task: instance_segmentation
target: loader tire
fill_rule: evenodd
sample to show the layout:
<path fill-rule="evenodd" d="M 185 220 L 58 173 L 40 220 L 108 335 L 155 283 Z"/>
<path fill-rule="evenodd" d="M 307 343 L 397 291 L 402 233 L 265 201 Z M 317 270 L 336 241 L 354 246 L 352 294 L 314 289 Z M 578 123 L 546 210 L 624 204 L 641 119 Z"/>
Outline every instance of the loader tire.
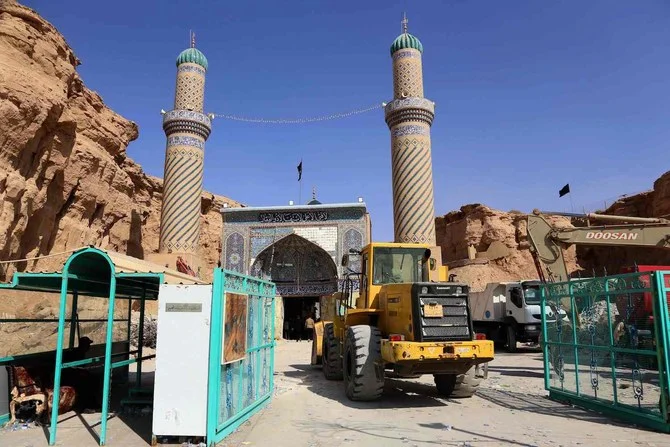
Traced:
<path fill-rule="evenodd" d="M 324 324 L 323 343 L 321 361 L 324 375 L 327 380 L 342 380 L 343 376 L 342 367 L 342 360 L 339 355 L 338 348 L 338 342 L 335 336 L 334 327 L 332 323 Z"/>
<path fill-rule="evenodd" d="M 454 389 L 451 395 L 452 398 L 468 398 L 473 396 L 477 391 L 482 381 L 487 375 L 488 363 L 481 365 L 473 366 L 464 374 L 457 375 Z"/>
<path fill-rule="evenodd" d="M 346 396 L 352 401 L 369 401 L 377 399 L 382 395 L 384 384 L 384 365 L 381 355 L 381 335 L 379 330 L 375 327 L 364 325 L 358 325 L 347 328 L 344 346 L 344 380 Z"/>
<path fill-rule="evenodd" d="M 457 374 L 434 374 L 434 380 L 438 393 L 441 396 L 446 398 L 451 397 L 454 391 L 456 384 L 457 378 Z"/>

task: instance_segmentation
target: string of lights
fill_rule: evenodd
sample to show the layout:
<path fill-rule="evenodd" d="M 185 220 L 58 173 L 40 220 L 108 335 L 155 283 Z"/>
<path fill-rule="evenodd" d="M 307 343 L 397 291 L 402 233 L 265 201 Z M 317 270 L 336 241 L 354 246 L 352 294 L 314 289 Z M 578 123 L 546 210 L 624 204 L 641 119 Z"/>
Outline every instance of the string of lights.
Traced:
<path fill-rule="evenodd" d="M 300 124 L 341 119 L 383 108 L 387 104 L 383 103 L 379 103 L 365 108 L 353 110 L 346 112 L 322 116 L 287 119 L 254 118 L 245 117 L 227 114 L 222 114 L 212 113 L 210 116 L 236 121 L 252 123 L 275 124 Z"/>

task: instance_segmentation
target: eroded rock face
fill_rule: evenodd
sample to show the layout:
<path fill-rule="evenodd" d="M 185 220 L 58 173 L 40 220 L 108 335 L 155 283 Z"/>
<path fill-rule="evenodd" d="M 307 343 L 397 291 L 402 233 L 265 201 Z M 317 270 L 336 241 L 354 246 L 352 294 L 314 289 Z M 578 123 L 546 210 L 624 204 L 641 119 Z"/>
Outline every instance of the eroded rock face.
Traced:
<path fill-rule="evenodd" d="M 40 256 L 70 250 L 90 244 L 142 258 L 158 249 L 162 180 L 146 175 L 126 154 L 127 145 L 138 137 L 138 126 L 109 109 L 98 94 L 85 87 L 76 71 L 79 61 L 61 34 L 31 9 L 5 0 L 0 2 L 0 154 L 0 259 L 16 259 Z M 216 265 L 222 224 L 219 210 L 225 200 L 232 206 L 240 206 L 236 201 L 206 193 L 203 197 L 202 236 L 206 273 Z M 0 267 L 0 278 L 6 280 L 13 270 L 56 270 L 65 260 L 65 255 Z"/>
<path fill-rule="evenodd" d="M 457 280 L 469 283 L 474 291 L 482 290 L 488 282 L 517 280 L 523 278 L 537 278 L 536 270 L 528 248 L 525 214 L 518 212 L 504 212 L 492 209 L 480 204 L 470 204 L 436 219 L 437 242 L 442 248 L 443 263 L 455 265 L 449 271 L 458 275 Z M 619 273 L 623 267 L 636 264 L 670 265 L 670 249 L 649 247 L 632 248 L 612 247 L 571 246 L 564 254 L 568 269 L 573 274 L 577 272 L 584 276 L 599 276 Z M 652 190 L 618 200 L 602 213 L 640 217 L 662 217 L 670 220 L 670 170 L 655 181 Z M 480 255 L 488 249 L 495 240 L 500 242 L 509 249 L 505 256 L 461 266 L 456 261 L 468 259 L 468 246 L 472 246 Z M 585 224 L 580 220 L 573 221 L 558 216 L 547 216 L 557 227 Z"/>
<path fill-rule="evenodd" d="M 520 212 L 504 212 L 479 204 L 464 205 L 459 211 L 455 211 L 436 219 L 437 244 L 442 247 L 442 257 L 445 264 L 459 265 L 457 261 L 468 259 L 468 246 L 472 245 L 481 256 L 497 240 L 507 248 L 505 256 L 487 260 L 482 257 L 478 262 L 463 266 L 451 267 L 449 272 L 457 275 L 457 280 L 469 284 L 474 292 L 483 290 L 488 282 L 534 279 L 538 276 L 528 246 L 526 223 L 526 215 Z M 564 254 L 570 272 L 578 269 L 574 247 L 567 250 Z M 558 227 L 571 226 L 567 218 L 553 216 L 548 219 Z"/>
<path fill-rule="evenodd" d="M 656 180 L 653 184 L 653 189 L 642 193 L 621 198 L 612 204 L 604 213 L 609 214 L 645 217 L 670 217 L 670 170 Z"/>

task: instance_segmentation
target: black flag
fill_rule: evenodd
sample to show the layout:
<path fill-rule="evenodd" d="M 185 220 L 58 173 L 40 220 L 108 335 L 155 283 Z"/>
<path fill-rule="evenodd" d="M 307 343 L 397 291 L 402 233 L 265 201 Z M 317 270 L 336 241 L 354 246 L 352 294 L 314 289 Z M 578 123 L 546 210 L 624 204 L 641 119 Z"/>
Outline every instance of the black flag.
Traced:
<path fill-rule="evenodd" d="M 302 172 L 302 159 L 301 161 L 297 167 L 299 176 L 298 179 L 299 182 L 301 180 Z"/>
<path fill-rule="evenodd" d="M 569 193 L 570 193 L 570 189 L 569 184 L 566 184 L 564 187 L 559 190 L 559 198 Z"/>

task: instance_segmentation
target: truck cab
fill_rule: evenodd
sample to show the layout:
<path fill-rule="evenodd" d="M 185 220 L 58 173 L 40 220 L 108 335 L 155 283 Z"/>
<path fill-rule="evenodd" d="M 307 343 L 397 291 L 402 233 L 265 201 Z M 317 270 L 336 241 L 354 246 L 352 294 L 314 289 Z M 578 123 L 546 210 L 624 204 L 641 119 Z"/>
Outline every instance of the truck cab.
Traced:
<path fill-rule="evenodd" d="M 483 292 L 472 292 L 470 301 L 473 324 L 475 332 L 486 333 L 487 339 L 494 340 L 498 346 L 506 346 L 508 352 L 516 352 L 517 342 L 525 342 L 538 343 L 542 327 L 541 294 L 541 280 L 523 280 L 522 281 L 489 283 Z M 547 322 L 555 321 L 557 317 L 567 318 L 565 311 L 560 310 L 561 315 L 557 315 L 549 306 L 544 306 Z"/>
<path fill-rule="evenodd" d="M 540 301 L 540 281 L 522 281 L 507 286 L 506 314 L 506 318 L 516 325 L 517 331 L 517 341 L 537 343 L 541 329 L 541 325 L 542 319 Z M 556 321 L 553 313 L 550 309 L 547 317 L 547 321 Z"/>

